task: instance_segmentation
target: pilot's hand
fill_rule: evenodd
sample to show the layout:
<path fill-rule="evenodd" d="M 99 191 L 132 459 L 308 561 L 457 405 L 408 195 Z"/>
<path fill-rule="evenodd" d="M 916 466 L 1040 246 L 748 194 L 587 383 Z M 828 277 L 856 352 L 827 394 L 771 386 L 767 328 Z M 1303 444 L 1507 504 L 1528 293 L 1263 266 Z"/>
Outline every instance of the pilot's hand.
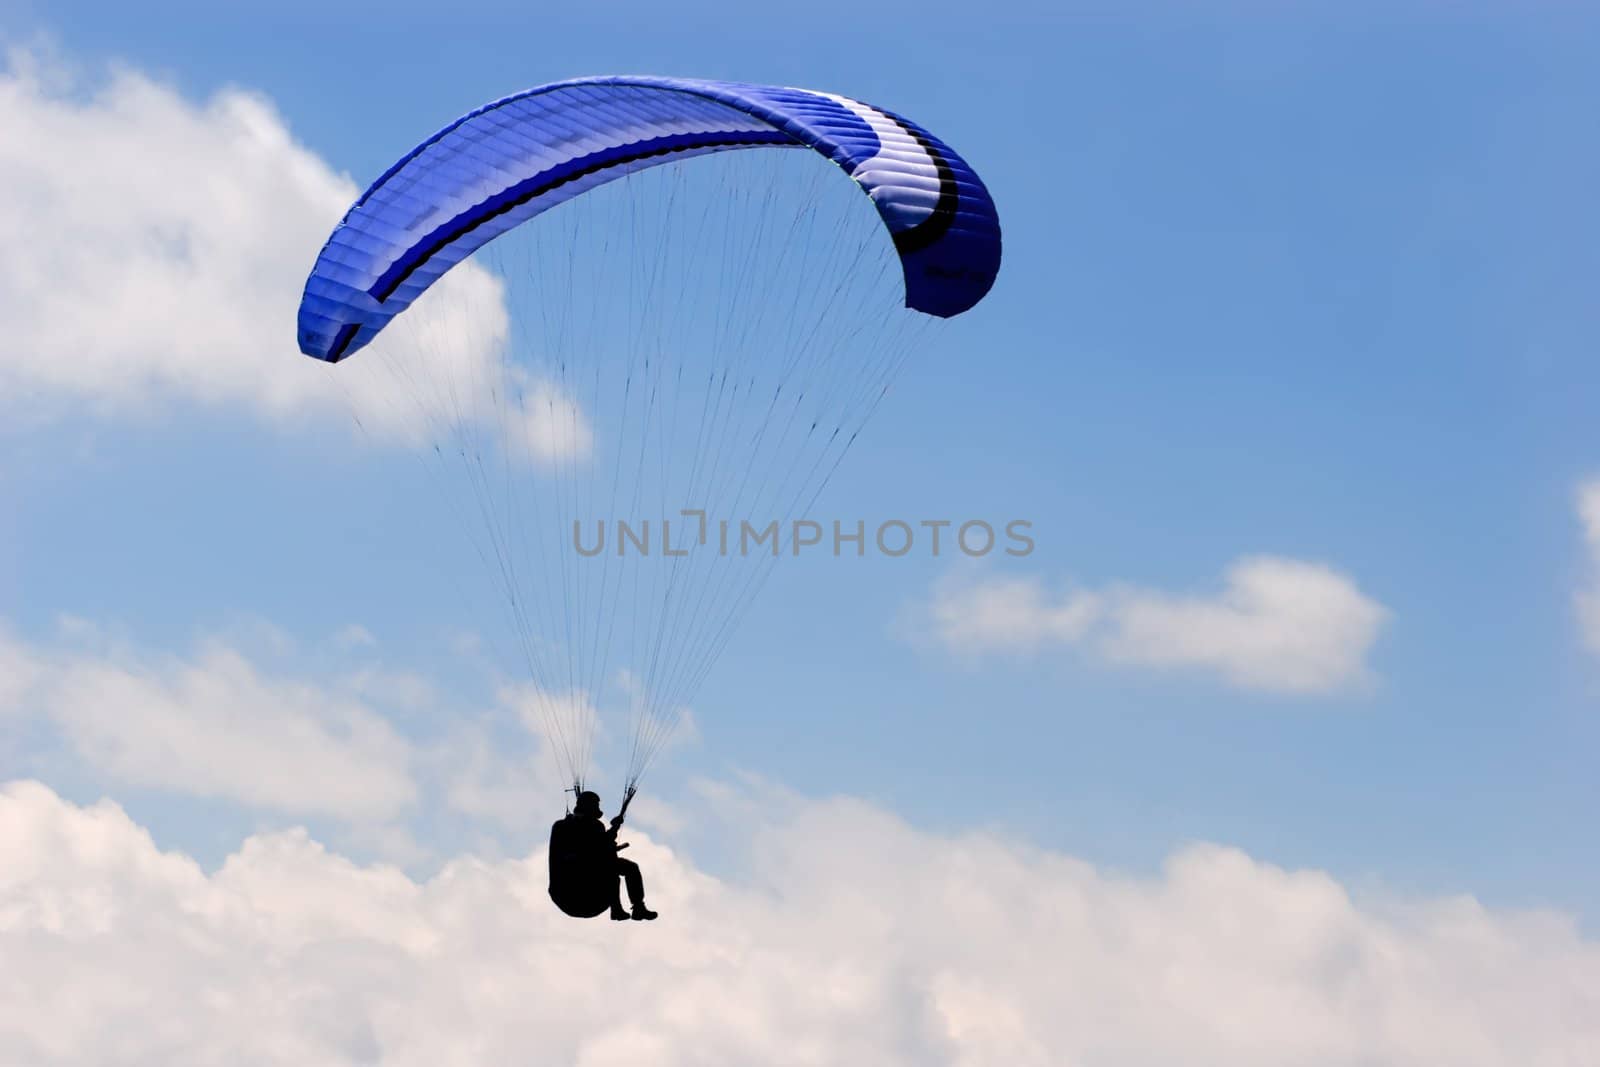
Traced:
<path fill-rule="evenodd" d="M 618 829 L 624 823 L 624 818 L 620 815 L 610 820 L 610 825 L 613 830 Z"/>

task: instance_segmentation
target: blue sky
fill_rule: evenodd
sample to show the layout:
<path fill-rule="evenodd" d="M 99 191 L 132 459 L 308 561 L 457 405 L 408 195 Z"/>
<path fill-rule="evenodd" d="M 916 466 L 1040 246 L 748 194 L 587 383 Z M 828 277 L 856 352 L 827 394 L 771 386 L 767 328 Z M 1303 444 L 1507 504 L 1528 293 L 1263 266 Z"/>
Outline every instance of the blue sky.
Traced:
<path fill-rule="evenodd" d="M 826 498 L 834 515 L 1029 517 L 1040 549 L 998 576 L 1214 597 L 1234 560 L 1260 554 L 1327 565 L 1388 612 L 1362 659 L 1367 682 L 1291 693 L 1236 686 L 1216 672 L 1107 663 L 1075 645 L 961 662 L 904 633 L 951 569 L 947 560 L 805 561 L 780 569 L 695 703 L 701 736 L 655 775 L 668 800 L 693 776 L 755 771 L 808 795 L 858 794 L 934 831 L 993 826 L 1110 867 L 1146 871 L 1186 841 L 1218 841 L 1275 863 L 1501 905 L 1553 905 L 1593 923 L 1600 885 L 1593 845 L 1596 671 L 1572 610 L 1589 568 L 1574 494 L 1600 466 L 1592 433 L 1600 151 L 1591 134 L 1600 20 L 1576 7 L 1297 6 L 1147 7 L 1135 13 L 997 8 L 980 19 L 934 9 L 819 5 L 804 16 L 681 5 L 537 11 L 527 5 L 237 8 L 11 4 L 0 9 L 0 29 L 13 44 L 43 41 L 94 81 L 109 62 L 143 71 L 198 104 L 229 85 L 263 94 L 306 149 L 362 185 L 424 134 L 484 100 L 561 76 L 635 70 L 819 86 L 913 114 L 958 148 L 988 181 L 1006 224 L 1006 261 L 996 291 L 909 367 Z M 62 615 L 91 620 L 144 649 L 183 656 L 200 636 L 265 619 L 292 639 L 296 671 L 337 669 L 329 637 L 350 622 L 370 629 L 386 663 L 411 665 L 469 703 L 483 698 L 483 678 L 441 636 L 478 625 L 428 561 L 451 536 L 399 470 L 346 451 L 334 431 L 287 432 L 222 406 L 181 402 L 130 416 L 81 407 L 7 433 L 0 605 L 20 641 L 51 647 Z M 216 857 L 233 831 L 279 817 L 182 803 L 158 788 L 127 786 L 114 795 L 163 842 Z M 107 790 L 102 778 L 24 733 L 0 757 L 85 802 Z M 258 346 L 295 360 L 289 320 Z M 430 735 L 440 724 L 401 721 L 400 732 Z M 372 551 L 340 552 L 352 537 L 370 537 Z"/>

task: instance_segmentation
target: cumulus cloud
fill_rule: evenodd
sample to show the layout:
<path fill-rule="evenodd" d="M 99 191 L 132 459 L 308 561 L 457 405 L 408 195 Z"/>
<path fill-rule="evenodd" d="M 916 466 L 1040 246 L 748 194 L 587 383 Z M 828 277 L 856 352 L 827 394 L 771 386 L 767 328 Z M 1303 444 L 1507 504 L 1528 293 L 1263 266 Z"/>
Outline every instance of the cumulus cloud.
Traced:
<path fill-rule="evenodd" d="M 1600 653 L 1600 478 L 1580 484 L 1576 494 L 1576 508 L 1583 530 L 1587 559 L 1588 572 L 1583 587 L 1574 595 L 1582 639 L 1591 651 Z"/>
<path fill-rule="evenodd" d="M 92 646 L 70 642 L 52 646 L 31 645 L 0 634 L 0 664 L 8 681 L 0 687 L 0 716 L 38 715 L 51 722 L 78 757 L 110 781 L 235 801 L 243 805 L 301 816 L 325 815 L 354 820 L 393 819 L 416 801 L 412 745 L 361 698 L 359 687 L 382 688 L 372 678 L 353 686 L 265 674 L 239 650 L 216 640 L 206 642 L 189 658 L 155 655 L 112 645 Z"/>
<path fill-rule="evenodd" d="M 1490 912 L 1469 899 L 1359 900 L 1325 873 L 1283 870 L 1224 847 L 1191 846 L 1150 877 L 1117 876 L 1071 858 L 980 835 L 931 836 L 857 801 L 802 802 L 723 788 L 716 795 L 725 833 L 751 849 L 750 874 L 713 879 L 680 853 L 637 833 L 631 835 L 661 919 L 652 925 L 566 920 L 547 902 L 543 854 L 492 862 L 461 855 L 421 882 L 389 867 L 358 865 L 297 830 L 249 837 L 214 872 L 166 851 L 110 801 L 79 808 L 34 782 L 0 788 L 0 956 L 0 1035 L 10 1056 L 28 1064 L 405 1064 L 570 1063 L 585 1067 L 839 1064 L 1062 1067 L 1426 1065 L 1540 1067 L 1581 1063 L 1600 1042 L 1600 948 L 1557 914 Z"/>
<path fill-rule="evenodd" d="M 1323 565 L 1274 557 L 1246 557 L 1228 567 L 1221 591 L 1201 597 L 1121 585 L 1098 591 L 1070 590 L 1054 595 L 1036 578 L 1003 578 L 941 586 L 928 609 L 933 636 L 947 649 L 969 656 L 1000 652 L 1033 653 L 1049 647 L 1081 646 L 1105 661 L 1165 668 L 1190 668 L 1210 671 L 1243 688 L 1285 692 L 1326 692 L 1368 678 L 1366 658 L 1389 612 L 1349 578 Z"/>
<path fill-rule="evenodd" d="M 332 420 L 382 442 L 429 443 L 460 433 L 503 433 L 514 454 L 546 461 L 588 449 L 589 433 L 583 414 L 560 391 L 503 359 L 510 328 L 501 280 L 470 262 L 455 268 L 360 357 L 334 368 L 302 357 L 295 345 L 295 316 L 302 285 L 324 238 L 360 190 L 295 140 L 268 100 L 247 90 L 227 89 L 198 104 L 135 70 L 116 69 L 92 86 L 71 78 L 49 55 L 13 48 L 0 68 L 0 295 L 6 334 L 0 350 L 0 394 L 12 418 L 58 417 L 69 410 L 147 416 L 184 403 L 249 411 L 272 425 L 294 428 L 311 419 Z"/>
<path fill-rule="evenodd" d="M 1237 562 L 1228 569 L 1223 592 L 1215 597 L 1184 597 L 1149 591 L 1127 590 L 1119 596 L 1103 651 L 1114 660 L 1160 666 L 1193 666 L 1216 669 L 1234 683 L 1245 687 L 1289 691 L 1325 691 L 1365 677 L 1364 660 L 1388 612 L 1346 577 L 1324 566 L 1285 559 L 1253 558 Z"/>

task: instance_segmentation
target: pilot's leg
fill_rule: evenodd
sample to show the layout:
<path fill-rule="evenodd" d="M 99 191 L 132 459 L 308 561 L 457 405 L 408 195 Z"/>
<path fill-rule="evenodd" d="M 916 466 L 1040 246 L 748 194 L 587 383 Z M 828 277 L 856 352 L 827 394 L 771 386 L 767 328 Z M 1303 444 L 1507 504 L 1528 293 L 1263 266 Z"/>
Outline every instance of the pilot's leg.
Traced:
<path fill-rule="evenodd" d="M 644 903 L 644 891 L 641 870 L 638 864 L 630 860 L 619 857 L 616 862 L 618 873 L 626 884 L 630 904 L 635 908 L 641 908 Z M 620 901 L 616 906 L 620 908 Z"/>
<path fill-rule="evenodd" d="M 610 917 L 614 920 L 626 920 L 631 918 L 629 911 L 622 906 L 620 882 L 615 878 L 611 878 L 611 894 Z"/>

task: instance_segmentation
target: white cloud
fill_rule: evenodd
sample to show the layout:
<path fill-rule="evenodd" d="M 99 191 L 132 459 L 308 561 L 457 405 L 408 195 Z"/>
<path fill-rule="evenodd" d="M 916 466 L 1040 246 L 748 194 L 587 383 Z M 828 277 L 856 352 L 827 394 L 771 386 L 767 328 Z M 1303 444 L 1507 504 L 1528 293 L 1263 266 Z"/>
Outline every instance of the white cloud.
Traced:
<path fill-rule="evenodd" d="M 1031 653 L 1048 644 L 1071 644 L 1082 638 L 1104 610 L 1101 599 L 1093 594 L 1074 591 L 1052 599 L 1038 581 L 1024 578 L 1000 578 L 959 588 L 946 586 L 932 603 L 933 623 L 941 639 L 952 649 L 968 653 L 1012 651 Z"/>
<path fill-rule="evenodd" d="M 546 900 L 543 854 L 493 863 L 462 855 L 422 882 L 389 867 L 356 865 L 298 831 L 252 836 L 212 874 L 182 855 L 163 851 L 113 803 L 77 808 L 35 782 L 0 788 L 0 958 L 0 1030 L 10 1057 L 29 1064 L 406 1064 L 571 1063 L 585 1067 L 839 1064 L 1092 1067 L 1345 1067 L 1552 1067 L 1583 1063 L 1600 1042 L 1600 948 L 1559 915 L 1490 912 L 1468 899 L 1363 902 L 1322 872 L 1282 870 L 1229 849 L 1199 845 L 1176 854 L 1158 876 L 1119 877 L 1068 857 L 977 835 L 931 836 L 857 801 L 801 802 L 720 789 L 724 833 L 752 850 L 755 874 L 737 881 L 715 880 L 662 844 L 631 834 L 661 919 L 652 925 L 566 920 Z"/>
<path fill-rule="evenodd" d="M 23 713 L 26 709 L 24 697 L 38 681 L 42 669 L 34 653 L 19 642 L 0 623 L 0 720 Z"/>
<path fill-rule="evenodd" d="M 375 648 L 378 643 L 376 638 L 366 627 L 351 622 L 340 628 L 333 636 L 331 640 L 333 646 L 345 651 Z"/>
<path fill-rule="evenodd" d="M 1272 557 L 1246 557 L 1227 568 L 1223 590 L 1210 596 L 1186 596 L 1122 585 L 1091 592 L 1078 590 L 1052 596 L 1036 578 L 1005 578 L 941 586 L 928 609 L 934 637 L 949 650 L 968 655 L 1006 651 L 1033 653 L 1048 647 L 1082 646 L 1106 662 L 1210 670 L 1239 687 L 1284 692 L 1324 692 L 1367 679 L 1366 658 L 1389 612 L 1362 592 L 1351 579 L 1323 565 Z"/>
<path fill-rule="evenodd" d="M 1578 516 L 1583 527 L 1588 571 L 1584 586 L 1574 595 L 1582 639 L 1591 651 L 1600 653 L 1600 478 L 1580 484 L 1576 494 L 1576 505 Z"/>
<path fill-rule="evenodd" d="M 593 431 L 577 403 L 550 384 L 530 381 L 523 386 L 520 417 L 513 423 L 517 442 L 535 462 L 549 464 L 570 456 L 587 456 L 593 449 Z"/>
<path fill-rule="evenodd" d="M 500 706 L 510 712 L 528 733 L 545 741 L 558 753 L 563 767 L 585 767 L 590 765 L 593 745 L 603 734 L 601 716 L 589 694 L 581 690 L 562 692 L 548 690 L 529 682 L 502 685 L 496 695 Z M 571 782 L 561 782 L 558 788 L 568 788 Z"/>
<path fill-rule="evenodd" d="M 121 647 L 32 646 L 0 636 L 0 716 L 39 715 L 52 723 L 79 758 L 112 781 L 230 800 L 253 807 L 302 816 L 325 815 L 364 821 L 393 819 L 415 802 L 417 791 L 411 775 L 412 746 L 366 703 L 349 678 L 335 684 L 265 674 L 242 653 L 221 642 L 206 642 L 190 659 L 156 656 Z"/>
<path fill-rule="evenodd" d="M 594 704 L 582 694 L 550 694 L 529 684 L 502 684 L 475 708 L 473 693 L 454 692 L 411 670 L 396 670 L 375 659 L 352 662 L 348 651 L 331 660 L 299 649 L 275 626 L 260 620 L 236 620 L 183 657 L 151 651 L 90 620 L 65 617 L 53 639 L 23 639 L 0 622 L 0 721 L 10 725 L 0 738 L 24 758 L 38 758 L 45 733 L 25 729 L 31 722 L 50 732 L 92 781 L 232 801 L 258 818 L 337 819 L 341 842 L 374 848 L 385 858 L 415 865 L 429 850 L 410 835 L 421 832 L 492 849 L 496 831 L 520 839 L 548 823 L 551 801 L 572 783 L 558 767 L 550 728 L 569 746 L 604 735 Z M 365 628 L 352 624 L 342 632 L 358 645 L 368 639 Z M 591 757 L 591 779 L 607 778 Z"/>
<path fill-rule="evenodd" d="M 526 831 L 549 823 L 554 802 L 569 786 L 545 751 L 508 751 L 482 730 L 464 730 L 453 733 L 429 754 L 440 768 L 444 801 L 450 809 L 476 820 L 488 820 L 507 830 Z"/>
<path fill-rule="evenodd" d="M 1216 597 L 1180 597 L 1156 592 L 1126 591 L 1119 596 L 1103 651 L 1114 660 L 1160 666 L 1193 666 L 1215 669 L 1241 687 L 1297 692 L 1325 691 L 1366 677 L 1364 661 L 1388 612 L 1380 604 L 1363 594 L 1351 580 L 1326 567 L 1292 560 L 1259 557 L 1241 560 L 1227 569 L 1225 590 Z"/>
<path fill-rule="evenodd" d="M 470 262 L 452 270 L 366 352 L 334 368 L 306 358 L 297 352 L 295 316 L 302 286 L 323 240 L 360 190 L 295 140 L 268 100 L 246 90 L 226 89 L 199 105 L 132 69 L 115 69 L 97 86 L 78 85 L 49 55 L 13 49 L 0 69 L 0 292 L 0 321 L 7 323 L 0 353 L 0 393 L 12 419 L 47 417 L 85 408 L 112 415 L 150 415 L 183 403 L 248 410 L 269 423 L 293 429 L 311 419 L 333 420 L 379 441 L 416 444 L 445 438 L 465 418 L 469 434 L 507 428 L 514 448 L 546 461 L 589 446 L 589 427 L 574 405 L 552 387 L 501 361 L 510 327 L 500 280 Z"/>

